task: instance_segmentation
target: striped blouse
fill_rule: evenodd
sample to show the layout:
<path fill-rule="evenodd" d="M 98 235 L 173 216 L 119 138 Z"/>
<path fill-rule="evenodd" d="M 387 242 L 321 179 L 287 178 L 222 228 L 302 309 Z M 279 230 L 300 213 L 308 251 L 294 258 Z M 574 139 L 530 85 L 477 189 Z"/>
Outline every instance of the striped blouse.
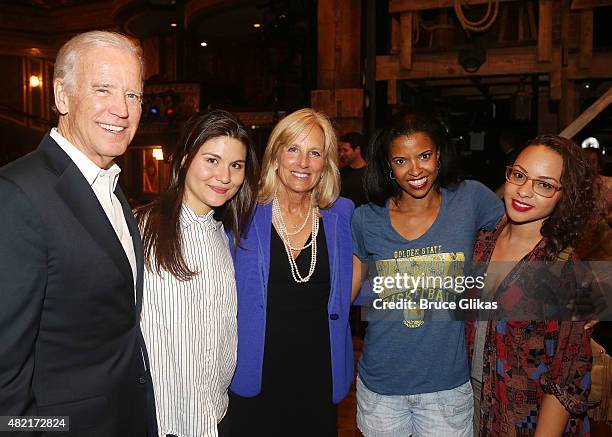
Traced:
<path fill-rule="evenodd" d="M 234 271 L 228 240 L 221 223 L 213 219 L 213 212 L 199 217 L 184 204 L 180 216 L 184 258 L 189 268 L 199 273 L 190 280 L 182 282 L 164 270 L 159 274 L 145 270 L 143 303 L 141 325 L 149 353 L 157 413 L 159 435 L 172 434 L 181 437 L 217 436 L 217 425 L 225 415 L 228 404 L 227 390 L 235 369 L 237 341 L 237 304 Z"/>

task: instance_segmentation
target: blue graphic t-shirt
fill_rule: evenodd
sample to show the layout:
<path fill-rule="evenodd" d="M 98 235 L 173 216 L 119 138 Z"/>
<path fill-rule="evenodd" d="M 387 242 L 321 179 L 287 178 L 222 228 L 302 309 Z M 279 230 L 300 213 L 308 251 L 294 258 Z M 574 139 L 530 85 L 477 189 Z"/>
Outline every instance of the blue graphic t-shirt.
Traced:
<path fill-rule="evenodd" d="M 371 203 L 356 209 L 352 221 L 353 244 L 355 255 L 368 265 L 368 277 L 380 276 L 389 277 L 397 273 L 418 276 L 426 276 L 434 271 L 446 275 L 469 275 L 474 243 L 480 229 L 492 229 L 503 213 L 503 203 L 487 188 L 477 181 L 464 181 L 454 191 L 442 189 L 442 201 L 439 213 L 431 227 L 419 239 L 408 241 L 391 226 L 388 205 L 381 207 Z M 362 353 L 358 366 L 359 376 L 370 390 L 383 395 L 409 395 L 451 389 L 465 383 L 469 377 L 463 322 L 448 320 L 431 320 L 421 311 L 404 310 L 405 320 L 369 320 Z M 390 289 L 379 294 L 383 301 L 394 301 L 405 299 L 454 300 L 455 296 L 444 288 L 422 288 L 411 291 Z"/>

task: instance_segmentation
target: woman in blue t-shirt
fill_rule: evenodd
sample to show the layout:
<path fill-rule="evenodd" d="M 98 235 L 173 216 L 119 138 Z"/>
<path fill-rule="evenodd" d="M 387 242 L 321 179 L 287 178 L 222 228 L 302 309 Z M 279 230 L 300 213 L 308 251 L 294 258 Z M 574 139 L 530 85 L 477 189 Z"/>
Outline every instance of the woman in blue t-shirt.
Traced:
<path fill-rule="evenodd" d="M 369 305 L 369 322 L 358 367 L 357 396 L 357 424 L 366 437 L 425 436 L 472 436 L 473 405 L 465 343 L 463 322 L 453 321 L 449 311 L 419 310 L 420 302 L 434 302 L 447 307 L 461 298 L 461 280 L 469 275 L 473 246 L 479 230 L 492 228 L 503 213 L 502 203 L 489 189 L 475 181 L 463 181 L 458 170 L 458 163 L 444 126 L 434 118 L 421 114 L 402 113 L 394 117 L 387 127 L 381 130 L 372 142 L 365 179 L 365 187 L 370 203 L 355 210 L 352 222 L 354 257 L 353 292 L 355 297 L 366 277 L 372 286 L 372 299 Z"/>

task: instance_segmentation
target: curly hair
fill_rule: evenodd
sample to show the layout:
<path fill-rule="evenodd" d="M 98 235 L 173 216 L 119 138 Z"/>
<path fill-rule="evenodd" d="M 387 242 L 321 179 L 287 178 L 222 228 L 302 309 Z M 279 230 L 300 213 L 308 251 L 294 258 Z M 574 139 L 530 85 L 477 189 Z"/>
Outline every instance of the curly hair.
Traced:
<path fill-rule="evenodd" d="M 576 245 L 581 237 L 588 234 L 600 208 L 598 184 L 598 179 L 592 165 L 582 150 L 572 140 L 553 135 L 541 135 L 527 142 L 523 148 L 540 145 L 546 146 L 560 155 L 563 160 L 563 168 L 560 182 L 562 186 L 561 196 L 552 213 L 544 222 L 540 232 L 545 241 L 545 256 L 547 260 L 554 261 L 563 250 Z"/>

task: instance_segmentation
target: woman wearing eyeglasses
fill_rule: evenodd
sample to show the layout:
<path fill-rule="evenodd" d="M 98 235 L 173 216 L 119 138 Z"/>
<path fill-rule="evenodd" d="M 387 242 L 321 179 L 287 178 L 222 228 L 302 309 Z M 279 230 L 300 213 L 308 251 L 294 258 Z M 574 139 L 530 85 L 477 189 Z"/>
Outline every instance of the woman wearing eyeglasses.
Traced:
<path fill-rule="evenodd" d="M 549 320 L 542 316 L 539 320 L 525 321 L 496 320 L 480 322 L 468 325 L 468 340 L 471 344 L 472 377 L 477 403 L 475 414 L 480 420 L 479 429 L 481 436 L 589 436 L 588 420 L 584 419 L 590 387 L 591 351 L 588 332 L 584 322 Z M 536 283 L 542 284 L 542 278 L 530 273 L 537 262 L 552 261 L 559 267 L 561 284 L 571 284 L 574 258 L 572 248 L 588 225 L 597 203 L 593 170 L 579 148 L 569 140 L 554 136 L 544 135 L 529 141 L 512 166 L 507 168 L 504 195 L 506 214 L 494 230 L 481 235 L 475 246 L 474 261 L 488 264 L 485 291 L 510 312 L 512 305 L 522 306 L 526 314 L 535 314 L 535 310 L 527 306 Z M 553 296 L 567 291 L 563 287 L 549 287 Z"/>

